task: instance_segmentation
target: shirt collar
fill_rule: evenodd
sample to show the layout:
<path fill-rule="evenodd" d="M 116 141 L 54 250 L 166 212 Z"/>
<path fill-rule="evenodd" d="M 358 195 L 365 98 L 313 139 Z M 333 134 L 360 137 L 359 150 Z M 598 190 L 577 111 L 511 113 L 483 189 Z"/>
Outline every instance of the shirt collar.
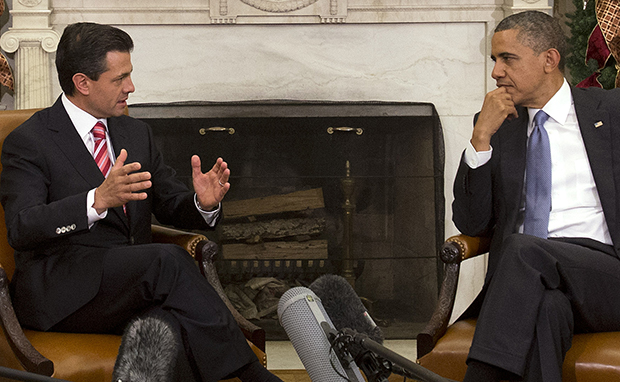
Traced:
<path fill-rule="evenodd" d="M 551 118 L 561 125 L 564 125 L 567 120 L 570 110 L 573 104 L 573 99 L 570 87 L 566 79 L 564 79 L 563 84 L 559 90 L 554 95 L 543 107 L 542 110 L 546 112 L 549 116 Z M 528 108 L 529 120 L 530 127 L 535 115 L 540 109 Z"/>
<path fill-rule="evenodd" d="M 78 133 L 83 140 L 87 136 L 98 121 L 100 121 L 107 127 L 107 119 L 98 119 L 93 116 L 87 112 L 81 109 L 69 100 L 63 92 L 61 99 L 63 104 L 63 105 L 69 116 L 72 122 Z"/>

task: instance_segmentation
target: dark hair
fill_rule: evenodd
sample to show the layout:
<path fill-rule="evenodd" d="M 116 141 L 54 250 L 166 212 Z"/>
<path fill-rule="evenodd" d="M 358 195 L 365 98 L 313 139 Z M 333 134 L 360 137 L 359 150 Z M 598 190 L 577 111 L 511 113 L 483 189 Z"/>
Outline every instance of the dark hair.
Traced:
<path fill-rule="evenodd" d="M 81 73 L 96 81 L 98 80 L 100 75 L 107 70 L 106 54 L 112 51 L 125 52 L 131 52 L 133 48 L 133 41 L 127 33 L 117 28 L 111 26 L 92 23 L 75 23 L 66 27 L 60 40 L 56 54 L 56 66 L 62 90 L 69 96 L 74 95 L 75 89 L 73 78 L 76 73 Z"/>
<path fill-rule="evenodd" d="M 495 33 L 507 30 L 518 30 L 517 39 L 525 46 L 529 47 L 537 54 L 553 48 L 559 52 L 560 56 L 560 61 L 557 67 L 563 71 L 565 64 L 565 57 L 568 52 L 568 44 L 564 33 L 557 19 L 543 12 L 537 11 L 525 11 L 508 16 L 499 23 L 495 29 Z"/>

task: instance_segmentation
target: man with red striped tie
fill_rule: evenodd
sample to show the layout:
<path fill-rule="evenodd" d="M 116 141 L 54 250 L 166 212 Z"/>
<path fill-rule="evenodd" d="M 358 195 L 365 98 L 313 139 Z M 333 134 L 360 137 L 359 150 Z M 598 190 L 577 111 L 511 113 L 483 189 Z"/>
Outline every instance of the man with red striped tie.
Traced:
<path fill-rule="evenodd" d="M 9 241 L 15 250 L 16 268 L 11 287 L 15 310 L 22 324 L 40 330 L 79 332 L 121 332 L 130 320 L 146 313 L 164 318 L 183 338 L 179 360 L 186 360 L 192 379 L 213 382 L 234 375 L 245 381 L 280 381 L 259 363 L 227 308 L 186 252 L 179 246 L 151 243 L 151 213 L 162 223 L 182 228 L 211 229 L 218 221 L 221 201 L 229 189 L 230 171 L 221 157 L 206 174 L 202 172 L 200 157 L 192 156 L 193 192 L 175 178 L 173 170 L 164 164 L 149 125 L 124 115 L 128 97 L 135 89 L 131 77 L 133 40 L 118 28 L 90 23 L 77 23 L 65 28 L 57 51 L 56 64 L 63 93 L 52 106 L 37 113 L 6 137 L 2 152 L 3 168 L 0 185 L 0 200 L 5 210 Z"/>

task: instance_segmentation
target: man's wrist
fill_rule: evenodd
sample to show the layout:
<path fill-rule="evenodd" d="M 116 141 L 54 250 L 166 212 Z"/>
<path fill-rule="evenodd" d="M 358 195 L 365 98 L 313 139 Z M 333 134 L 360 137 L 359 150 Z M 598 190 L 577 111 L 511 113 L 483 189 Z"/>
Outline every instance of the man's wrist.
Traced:
<path fill-rule="evenodd" d="M 103 219 L 107 216 L 107 209 L 100 213 L 94 208 L 94 204 L 95 196 L 96 189 L 91 189 L 87 194 L 87 201 L 86 203 L 89 228 L 97 221 Z"/>
<path fill-rule="evenodd" d="M 198 209 L 204 212 L 212 212 L 216 211 L 219 207 L 219 203 L 214 206 L 210 209 L 208 209 L 202 206 L 199 201 L 196 195 L 195 199 L 196 207 L 197 205 Z"/>
<path fill-rule="evenodd" d="M 98 199 L 98 188 L 95 188 L 94 193 L 94 200 L 92 205 L 92 209 L 93 207 L 99 215 L 103 214 L 107 209 L 106 207 L 98 207 L 96 206 Z"/>

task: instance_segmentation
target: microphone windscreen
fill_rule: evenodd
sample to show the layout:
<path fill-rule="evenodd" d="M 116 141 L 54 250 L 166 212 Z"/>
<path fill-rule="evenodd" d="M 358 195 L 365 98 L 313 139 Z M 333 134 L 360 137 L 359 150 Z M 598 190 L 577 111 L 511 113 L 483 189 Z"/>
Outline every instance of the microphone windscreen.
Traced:
<path fill-rule="evenodd" d="M 353 362 L 345 369 L 339 361 L 335 353 L 331 348 L 330 343 L 321 323 L 325 321 L 335 333 L 334 326 L 316 294 L 306 287 L 296 287 L 288 290 L 280 299 L 277 312 L 279 320 L 304 366 L 312 382 L 329 382 L 346 381 L 345 376 L 352 382 L 365 382 L 357 366 Z"/>
<path fill-rule="evenodd" d="M 161 382 L 170 381 L 175 373 L 175 365 L 180 349 L 180 341 L 173 327 L 163 319 L 156 316 L 148 316 L 135 318 L 124 331 L 113 373 L 112 381 Z"/>
<path fill-rule="evenodd" d="M 331 319 L 336 329 L 339 331 L 345 328 L 349 328 L 354 330 L 359 333 L 363 333 L 377 343 L 382 344 L 384 338 L 381 328 L 376 325 L 367 311 L 361 300 L 347 280 L 341 276 L 328 274 L 318 277 L 309 287 L 320 298 L 325 310 Z"/>

